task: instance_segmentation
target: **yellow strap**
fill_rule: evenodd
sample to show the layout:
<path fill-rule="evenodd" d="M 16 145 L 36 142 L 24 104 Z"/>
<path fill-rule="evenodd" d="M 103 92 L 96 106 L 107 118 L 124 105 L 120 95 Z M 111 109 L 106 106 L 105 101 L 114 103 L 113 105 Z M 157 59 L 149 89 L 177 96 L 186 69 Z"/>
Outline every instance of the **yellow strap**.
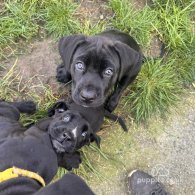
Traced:
<path fill-rule="evenodd" d="M 45 182 L 41 176 L 36 173 L 26 170 L 15 167 L 11 167 L 13 168 L 9 168 L 2 172 L 0 172 L 0 183 L 6 181 L 10 179 L 20 177 L 18 176 L 23 176 L 31 178 L 36 180 L 40 183 L 41 183 L 43 187 L 45 186 Z"/>

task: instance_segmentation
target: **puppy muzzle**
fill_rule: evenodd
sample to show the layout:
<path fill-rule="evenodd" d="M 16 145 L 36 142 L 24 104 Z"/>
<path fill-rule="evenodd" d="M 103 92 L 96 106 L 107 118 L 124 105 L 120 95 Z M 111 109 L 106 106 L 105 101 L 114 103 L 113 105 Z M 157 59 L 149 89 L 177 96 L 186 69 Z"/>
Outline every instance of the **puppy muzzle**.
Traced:
<path fill-rule="evenodd" d="M 71 153 L 75 151 L 76 151 L 77 141 L 77 140 L 72 133 L 68 132 L 64 133 L 61 133 L 56 136 L 52 136 L 51 134 L 51 139 L 53 146 L 55 149 L 57 153 L 62 153 L 64 152 Z"/>

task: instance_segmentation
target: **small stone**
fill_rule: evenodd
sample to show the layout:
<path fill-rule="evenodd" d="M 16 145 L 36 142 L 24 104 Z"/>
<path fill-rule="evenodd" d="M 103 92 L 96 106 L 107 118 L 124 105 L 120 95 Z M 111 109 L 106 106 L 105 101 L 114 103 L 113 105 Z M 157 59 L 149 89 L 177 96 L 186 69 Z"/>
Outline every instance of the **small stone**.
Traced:
<path fill-rule="evenodd" d="M 100 15 L 100 19 L 103 20 L 104 18 L 104 16 L 102 15 Z"/>
<path fill-rule="evenodd" d="M 169 184 L 171 186 L 173 186 L 175 183 L 176 182 L 172 179 L 170 179 Z"/>

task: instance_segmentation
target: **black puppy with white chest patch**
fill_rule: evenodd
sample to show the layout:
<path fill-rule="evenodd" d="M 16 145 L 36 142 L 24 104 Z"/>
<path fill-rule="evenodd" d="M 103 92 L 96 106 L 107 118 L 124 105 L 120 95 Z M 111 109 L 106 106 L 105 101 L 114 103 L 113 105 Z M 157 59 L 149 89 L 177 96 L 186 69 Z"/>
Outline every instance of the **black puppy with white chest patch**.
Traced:
<path fill-rule="evenodd" d="M 59 101 L 52 106 L 48 111 L 48 115 L 55 118 L 51 124 L 48 130 L 49 135 L 50 134 L 53 145 L 59 153 L 69 151 L 76 151 L 80 148 L 85 145 L 89 145 L 91 142 L 95 141 L 100 148 L 100 137 L 95 134 L 100 130 L 102 125 L 105 117 L 114 121 L 118 121 L 124 131 L 128 131 L 128 130 L 122 118 L 115 115 L 105 110 L 103 105 L 95 108 L 91 107 L 83 107 L 77 104 L 72 100 L 67 103 L 63 101 Z M 64 118 L 61 120 L 58 118 Z M 56 118 L 57 122 L 54 122 Z M 81 120 L 83 117 L 83 121 Z"/>
<path fill-rule="evenodd" d="M 77 168 L 80 163 L 80 154 L 70 148 L 66 148 L 66 152 L 60 153 L 54 150 L 48 130 L 55 130 L 56 128 L 61 129 L 61 121 L 67 120 L 63 113 L 59 114 L 58 118 L 47 118 L 42 120 L 28 128 L 23 127 L 18 121 L 20 117 L 20 113 L 31 113 L 35 112 L 36 108 L 35 104 L 32 102 L 16 102 L 18 103 L 0 101 L 0 176 L 0 195 L 31 195 L 29 194 L 37 195 L 62 195 L 66 194 L 73 195 L 77 195 L 78 193 L 92 195 L 93 193 L 82 180 L 75 175 L 68 174 L 58 181 L 48 186 L 42 187 L 50 182 L 56 174 L 59 165 L 68 168 Z M 72 116 L 75 116 L 75 120 L 71 121 L 77 126 L 87 125 L 82 117 L 77 118 L 76 114 L 72 112 Z M 92 137 L 90 130 L 86 130 L 86 138 L 80 140 L 82 146 L 82 142 L 89 142 Z"/>
<path fill-rule="evenodd" d="M 92 142 L 95 141 L 98 146 L 100 146 L 100 137 L 96 135 L 96 133 L 93 129 L 92 123 L 88 121 L 84 115 L 83 114 L 83 109 L 81 114 L 80 110 L 76 107 L 72 105 L 75 103 L 66 104 L 64 101 L 60 101 L 51 106 L 53 107 L 49 109 L 48 114 L 50 118 L 52 117 L 53 119 L 48 129 L 48 132 L 51 138 L 54 147 L 58 153 L 62 153 L 63 154 L 64 152 L 73 153 L 79 150 L 82 146 L 87 145 L 88 145 Z"/>
<path fill-rule="evenodd" d="M 97 107 L 104 104 L 106 109 L 111 112 L 115 109 L 123 92 L 127 87 L 131 83 L 134 81 L 140 70 L 143 56 L 139 46 L 133 38 L 127 34 L 116 30 L 109 30 L 93 36 L 77 35 L 68 36 L 61 39 L 59 43 L 59 50 L 63 63 L 57 67 L 57 80 L 60 82 L 66 83 L 72 79 L 72 98 L 74 102 L 84 107 Z"/>

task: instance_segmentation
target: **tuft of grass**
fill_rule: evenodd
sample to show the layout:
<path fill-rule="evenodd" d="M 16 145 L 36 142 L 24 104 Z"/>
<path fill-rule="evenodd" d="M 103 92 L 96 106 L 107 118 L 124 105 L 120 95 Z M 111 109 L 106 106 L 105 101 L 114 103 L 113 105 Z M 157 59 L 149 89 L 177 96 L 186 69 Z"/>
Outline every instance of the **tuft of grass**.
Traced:
<path fill-rule="evenodd" d="M 90 23 L 91 22 L 87 20 L 85 21 L 84 21 L 82 25 L 80 27 L 79 31 L 81 34 L 90 35 L 94 35 L 103 31 L 106 29 L 106 25 L 107 25 L 106 21 L 100 21 L 96 24 L 94 24 L 94 25 Z"/>
<path fill-rule="evenodd" d="M 142 45 L 149 45 L 151 38 L 152 34 L 155 30 L 155 29 L 154 25 L 158 27 L 157 13 L 148 6 L 146 6 L 141 10 L 135 10 L 135 9 L 131 3 L 127 0 L 109 0 L 109 6 L 113 11 L 114 12 L 114 16 L 111 20 L 112 25 L 116 28 L 129 33 Z"/>
<path fill-rule="evenodd" d="M 45 23 L 45 29 L 50 33 L 48 34 L 52 34 L 56 37 L 60 37 L 68 34 L 77 32 L 79 28 L 80 25 L 78 20 L 74 17 L 78 5 L 72 1 L 70 0 L 48 0 L 50 1 L 46 1 L 44 6 L 45 8 L 43 11 L 43 16 Z"/>
<path fill-rule="evenodd" d="M 7 100 L 9 100 L 13 98 L 13 97 L 17 97 L 19 96 L 19 92 L 17 87 L 19 83 L 20 79 L 20 78 L 19 74 L 15 74 L 15 67 L 17 63 L 17 59 L 14 64 L 10 69 L 5 75 L 3 75 L 4 69 L 4 67 L 2 66 L 0 66 L 1 67 L 0 74 L 0 99 Z"/>
<path fill-rule="evenodd" d="M 125 102 L 125 106 L 129 108 L 130 113 L 132 113 L 135 118 L 135 122 L 140 122 L 149 118 L 153 115 L 157 113 L 164 114 L 172 106 L 176 104 L 177 100 L 179 100 L 179 96 L 178 96 L 181 92 L 181 83 L 178 78 L 173 66 L 174 60 L 169 61 L 165 64 L 163 66 L 161 60 L 150 60 L 143 64 L 142 69 L 137 79 L 136 83 L 133 84 L 132 90 L 128 96 L 124 97 Z"/>
<path fill-rule="evenodd" d="M 22 114 L 21 119 L 22 124 L 26 126 L 30 124 L 35 123 L 44 118 L 47 117 L 47 112 L 48 108 L 49 108 L 61 97 L 54 95 L 54 94 L 50 86 L 44 85 L 46 86 L 42 85 L 38 86 L 39 90 L 38 88 L 39 92 L 41 89 L 41 95 L 42 93 L 41 97 L 40 94 L 37 94 L 37 86 L 33 86 L 33 84 L 31 84 L 31 88 L 29 84 L 29 86 L 24 86 L 24 90 L 25 88 L 26 92 L 28 95 L 27 97 L 37 103 L 37 111 L 29 117 L 29 115 Z"/>
<path fill-rule="evenodd" d="M 179 49 L 170 54 L 170 58 L 175 59 L 175 63 L 173 65 L 174 70 L 175 68 L 176 74 L 177 74 L 179 79 L 185 86 L 190 84 L 194 82 L 195 80 L 195 46 L 194 48 L 195 43 L 194 43 L 189 51 L 184 49 Z"/>
<path fill-rule="evenodd" d="M 30 1 L 31 2 L 25 1 L 20 1 L 18 0 L 12 1 L 8 0 L 10 1 L 6 1 L 4 10 L 0 11 L 0 45 L 1 47 L 7 45 L 5 44 L 13 43 L 17 42 L 19 38 L 29 39 L 33 36 L 38 33 L 38 29 L 39 29 L 38 25 L 36 22 L 37 18 L 38 20 L 38 15 L 36 12 L 36 2 Z"/>
<path fill-rule="evenodd" d="M 16 70 L 17 62 L 17 58 L 14 64 L 7 73 L 4 74 L 5 68 L 2 66 L 0 66 L 0 99 L 11 101 L 15 101 L 24 100 L 26 99 L 35 101 L 37 103 L 38 109 L 36 113 L 32 115 L 28 115 L 22 114 L 21 119 L 22 124 L 27 125 L 36 122 L 41 119 L 42 119 L 47 116 L 47 111 L 50 106 L 59 99 L 60 99 L 60 95 L 58 96 L 54 95 L 54 94 L 50 86 L 46 85 L 43 85 L 40 80 L 40 84 L 35 86 L 31 81 L 31 79 L 28 80 L 30 81 L 23 81 L 21 75 Z"/>
<path fill-rule="evenodd" d="M 168 48 L 175 49 L 181 48 L 185 47 L 187 49 L 192 44 L 193 44 L 195 38 L 194 23 L 193 19 L 192 19 L 191 15 L 195 10 L 195 1 L 188 1 L 188 5 L 186 2 L 182 1 L 169 0 L 167 1 L 157 0 L 153 0 L 154 4 L 154 8 L 158 14 L 158 18 L 160 26 L 156 26 L 156 28 L 161 38 Z"/>
<path fill-rule="evenodd" d="M 30 39 L 36 36 L 42 36 L 42 34 L 52 34 L 56 37 L 59 37 L 68 34 L 77 32 L 79 30 L 80 24 L 74 15 L 76 11 L 77 4 L 70 0 L 45 0 L 41 1 L 37 0 L 29 0 L 25 1 L 17 0 L 12 1 L 10 0 L 6 0 L 3 8 L 0 12 L 0 58 L 4 57 L 3 52 L 6 48 L 13 44 L 17 44 L 21 40 L 25 41 Z"/>

